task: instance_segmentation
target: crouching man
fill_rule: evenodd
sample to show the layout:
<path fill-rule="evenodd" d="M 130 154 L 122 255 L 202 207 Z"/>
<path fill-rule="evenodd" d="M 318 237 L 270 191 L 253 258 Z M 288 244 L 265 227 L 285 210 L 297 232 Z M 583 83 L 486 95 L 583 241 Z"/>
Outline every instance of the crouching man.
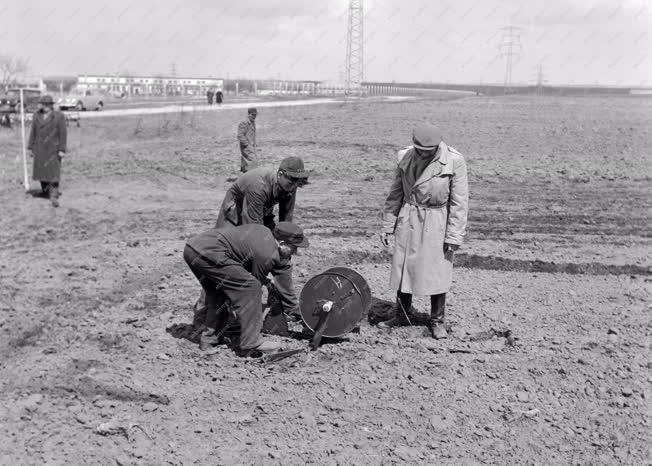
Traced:
<path fill-rule="evenodd" d="M 285 273 L 290 266 L 291 256 L 296 253 L 298 247 L 308 247 L 308 241 L 304 236 L 301 228 L 290 222 L 279 222 L 272 231 L 263 225 L 249 224 L 226 229 L 211 229 L 188 240 L 184 252 L 184 259 L 199 281 L 206 295 L 207 314 L 205 324 L 207 328 L 201 335 L 201 348 L 206 349 L 219 343 L 218 332 L 227 324 L 229 311 L 235 316 L 241 328 L 240 341 L 240 353 L 245 356 L 257 352 L 272 352 L 281 348 L 279 343 L 264 340 L 261 335 L 263 322 L 262 305 L 262 285 L 269 286 L 268 274 L 275 276 Z M 295 293 L 292 289 L 278 291 L 282 293 Z M 295 296 L 286 296 L 285 299 L 297 300 Z"/>

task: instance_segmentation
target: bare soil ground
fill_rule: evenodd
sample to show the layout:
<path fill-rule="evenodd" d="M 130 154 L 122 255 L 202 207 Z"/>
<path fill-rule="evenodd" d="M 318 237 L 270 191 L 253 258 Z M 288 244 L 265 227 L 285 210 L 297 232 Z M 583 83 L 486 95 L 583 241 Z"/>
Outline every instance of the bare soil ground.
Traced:
<path fill-rule="evenodd" d="M 650 184 L 652 100 L 628 98 L 472 98 L 446 101 L 368 102 L 264 110 L 258 114 L 259 143 L 265 163 L 274 166 L 285 156 L 299 155 L 314 172 L 313 183 L 300 191 L 296 219 L 311 236 L 311 248 L 295 259 L 298 290 L 312 276 L 334 265 L 351 266 L 367 279 L 374 295 L 371 324 L 387 311 L 395 291 L 387 288 L 390 255 L 378 243 L 379 214 L 395 163 L 395 151 L 409 143 L 411 125 L 425 118 L 443 127 L 446 141 L 468 157 L 471 200 L 468 241 L 458 256 L 448 312 L 452 337 L 438 343 L 424 336 L 424 327 L 404 327 L 385 334 L 366 321 L 359 333 L 276 363 L 238 358 L 226 347 L 211 355 L 202 354 L 186 336 L 199 286 L 181 258 L 185 238 L 213 225 L 229 176 L 236 173 L 239 159 L 234 138 L 241 111 L 90 120 L 70 129 L 69 152 L 63 167 L 61 208 L 22 193 L 18 130 L 0 130 L 0 433 L 0 464 L 234 464 L 498 463 L 503 464 L 640 464 L 649 462 L 650 332 Z M 490 331 L 511 329 L 514 346 Z M 285 339 L 287 348 L 307 347 L 306 341 Z"/>

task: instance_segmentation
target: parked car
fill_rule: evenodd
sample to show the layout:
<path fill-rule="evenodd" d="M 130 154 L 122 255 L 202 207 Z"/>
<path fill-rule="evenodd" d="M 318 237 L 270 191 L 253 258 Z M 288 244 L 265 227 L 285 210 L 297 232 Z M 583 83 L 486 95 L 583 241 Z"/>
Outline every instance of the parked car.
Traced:
<path fill-rule="evenodd" d="M 20 88 L 12 88 L 5 94 L 0 96 L 0 113 L 20 113 Z M 22 88 L 24 99 L 23 105 L 25 112 L 32 113 L 38 110 L 39 99 L 43 93 L 38 89 Z"/>
<path fill-rule="evenodd" d="M 82 94 L 72 94 L 58 100 L 58 105 L 61 110 L 69 110 L 74 109 L 79 111 L 88 110 L 101 110 L 104 105 L 104 95 L 93 94 L 90 90 L 88 90 Z"/>

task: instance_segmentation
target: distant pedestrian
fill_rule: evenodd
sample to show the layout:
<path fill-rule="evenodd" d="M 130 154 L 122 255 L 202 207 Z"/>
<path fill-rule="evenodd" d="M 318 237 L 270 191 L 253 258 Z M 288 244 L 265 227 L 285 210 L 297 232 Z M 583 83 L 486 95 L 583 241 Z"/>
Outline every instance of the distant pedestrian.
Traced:
<path fill-rule="evenodd" d="M 58 208 L 60 173 L 61 163 L 66 151 L 67 137 L 66 119 L 62 113 L 53 109 L 54 101 L 50 95 L 43 95 L 40 100 L 41 108 L 33 116 L 29 139 L 28 148 L 30 155 L 34 160 L 33 167 L 33 179 L 40 181 L 43 194 L 48 196 L 53 206 Z"/>
<path fill-rule="evenodd" d="M 255 122 L 257 115 L 257 108 L 249 108 L 247 112 L 248 114 L 247 119 L 241 122 L 238 127 L 237 137 L 239 142 L 241 154 L 241 172 L 245 173 L 249 170 L 256 167 L 258 162 L 257 157 L 256 130 L 256 126 Z"/>
<path fill-rule="evenodd" d="M 215 100 L 216 104 L 221 105 L 223 101 L 223 92 L 220 90 L 218 90 L 215 94 Z"/>
<path fill-rule="evenodd" d="M 212 89 L 208 89 L 206 94 L 208 103 L 208 105 L 212 105 L 213 103 L 213 99 L 214 93 Z"/>
<path fill-rule="evenodd" d="M 381 242 L 389 247 L 389 236 L 394 235 L 395 240 L 390 282 L 391 289 L 397 290 L 396 315 L 388 321 L 380 323 L 381 328 L 407 324 L 413 295 L 429 295 L 431 300 L 430 329 L 433 337 L 437 339 L 448 337 L 444 324 L 446 295 L 452 284 L 453 255 L 462 243 L 466 230 L 468 207 L 467 167 L 463 155 L 443 142 L 440 131 L 432 125 L 420 124 L 413 129 L 413 145 L 399 152 L 400 159 L 384 208 L 385 224 L 381 233 Z"/>

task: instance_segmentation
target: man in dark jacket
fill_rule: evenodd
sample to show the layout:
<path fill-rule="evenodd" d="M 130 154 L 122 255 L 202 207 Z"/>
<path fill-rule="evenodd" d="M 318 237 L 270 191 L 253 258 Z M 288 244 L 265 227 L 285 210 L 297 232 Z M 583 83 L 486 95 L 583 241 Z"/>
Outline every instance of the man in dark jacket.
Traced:
<path fill-rule="evenodd" d="M 241 153 L 241 171 L 244 173 L 256 167 L 258 162 L 257 158 L 256 129 L 255 121 L 257 116 L 257 108 L 248 108 L 248 118 L 241 122 L 238 127 L 237 137 L 239 142 Z"/>
<path fill-rule="evenodd" d="M 296 197 L 297 188 L 304 186 L 307 182 L 309 175 L 305 169 L 302 159 L 298 157 L 287 157 L 281 161 L 278 169 L 259 167 L 247 172 L 239 177 L 228 190 L 223 201 L 216 224 L 216 228 L 252 223 L 263 224 L 273 231 L 274 225 L 274 207 L 277 203 L 279 207 L 279 221 L 292 221 Z"/>
<path fill-rule="evenodd" d="M 292 222 L 297 188 L 306 185 L 309 175 L 306 171 L 302 159 L 298 157 L 289 157 L 282 160 L 278 169 L 259 167 L 241 175 L 228 190 L 222 204 L 215 227 L 219 229 L 230 228 L 245 224 L 260 224 L 265 226 L 270 230 L 274 230 L 275 226 L 274 217 L 274 208 L 278 203 L 279 209 L 279 222 Z M 299 314 L 298 305 L 293 286 L 291 268 L 289 267 L 282 273 L 278 274 L 274 279 L 281 298 L 281 304 L 285 312 L 289 314 Z M 195 306 L 196 315 L 201 315 L 206 308 L 205 297 L 203 291 Z"/>
<path fill-rule="evenodd" d="M 43 95 L 39 102 L 41 106 L 38 112 L 34 113 L 29 137 L 28 148 L 30 155 L 34 160 L 33 169 L 33 179 L 40 181 L 43 194 L 49 197 L 53 206 L 58 208 L 60 173 L 61 161 L 66 152 L 67 132 L 65 116 L 60 112 L 53 109 L 54 102 L 50 95 Z"/>
<path fill-rule="evenodd" d="M 301 228 L 290 222 L 280 222 L 272 232 L 262 225 L 252 224 L 224 229 L 211 229 L 188 240 L 184 253 L 184 259 L 204 289 L 208 308 L 206 324 L 207 329 L 202 333 L 201 340 L 202 348 L 206 350 L 209 344 L 218 344 L 217 328 L 219 313 L 226 305 L 239 322 L 241 329 L 239 347 L 242 355 L 252 355 L 255 351 L 266 352 L 274 351 L 280 348 L 280 344 L 264 340 L 261 335 L 263 316 L 261 308 L 262 296 L 262 286 L 269 283 L 268 274 L 277 275 L 287 270 L 291 256 L 296 253 L 298 247 L 307 247 L 308 243 Z M 230 306 L 225 303 L 229 300 Z"/>

